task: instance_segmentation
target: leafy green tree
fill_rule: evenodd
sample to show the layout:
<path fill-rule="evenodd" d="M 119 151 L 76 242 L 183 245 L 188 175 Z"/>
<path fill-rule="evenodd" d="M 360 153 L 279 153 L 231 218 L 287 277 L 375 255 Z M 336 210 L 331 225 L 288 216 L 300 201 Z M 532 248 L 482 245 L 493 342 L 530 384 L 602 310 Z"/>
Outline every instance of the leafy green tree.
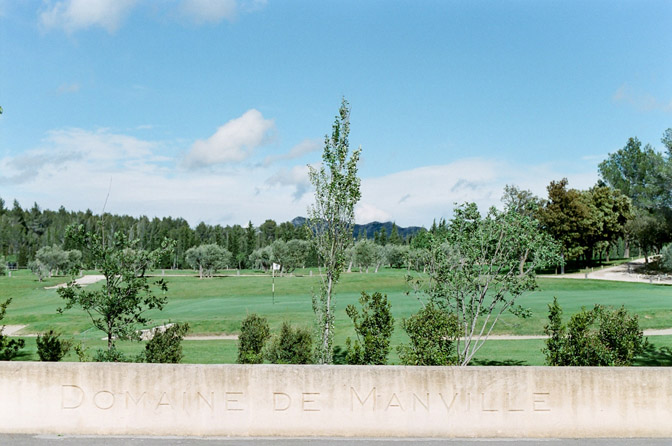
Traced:
<path fill-rule="evenodd" d="M 312 363 L 313 352 L 312 349 L 312 335 L 310 330 L 299 327 L 293 328 L 289 322 L 285 321 L 282 325 L 280 333 L 272 338 L 271 342 L 266 351 L 265 357 L 273 364 L 308 364 Z"/>
<path fill-rule="evenodd" d="M 582 311 L 573 315 L 566 327 L 562 323 L 562 311 L 555 297 L 553 304 L 549 304 L 549 323 L 545 328 L 545 333 L 549 336 L 544 351 L 547 364 L 553 366 L 626 366 L 631 365 L 634 358 L 644 350 L 645 344 L 643 333 L 640 329 L 637 315 L 631 316 L 624 307 L 614 310 L 598 305 L 591 310 L 582 309 Z"/>
<path fill-rule="evenodd" d="M 183 357 L 182 341 L 189 330 L 189 325 L 186 323 L 174 323 L 163 330 L 158 328 L 152 329 L 152 336 L 145 346 L 145 350 L 138 356 L 138 362 L 157 363 L 180 363 Z"/>
<path fill-rule="evenodd" d="M 670 204 L 670 197 L 671 191 L 666 187 L 664 175 L 666 162 L 662 154 L 656 151 L 648 143 L 643 149 L 640 141 L 636 138 L 629 138 L 627 144 L 621 149 L 614 153 L 608 155 L 608 158 L 599 165 L 599 173 L 603 180 L 612 187 L 618 189 L 632 200 L 633 204 L 639 208 L 650 209 L 660 208 Z"/>
<path fill-rule="evenodd" d="M 189 248 L 185 254 L 185 258 L 188 264 L 199 271 L 199 278 L 212 277 L 217 271 L 231 264 L 232 258 L 231 254 L 227 249 L 215 244 L 207 244 Z"/>
<path fill-rule="evenodd" d="M 510 312 L 523 316 L 527 314 L 523 309 L 514 306 L 516 299 L 524 293 L 536 288 L 535 270 L 560 261 L 558 245 L 548 235 L 540 231 L 535 221 L 514 211 L 502 212 L 492 207 L 486 216 L 482 218 L 475 203 L 468 203 L 456 208 L 445 240 L 435 239 L 432 250 L 432 267 L 428 292 L 432 300 L 451 314 L 456 314 L 464 340 L 457 339 L 456 344 L 459 365 L 467 365 L 486 340 L 504 312 Z M 518 270 L 521 255 L 529 249 L 529 254 L 525 269 L 522 274 Z"/>
<path fill-rule="evenodd" d="M 38 355 L 41 361 L 50 362 L 58 362 L 66 355 L 72 346 L 72 340 L 61 339 L 60 334 L 53 331 L 52 329 L 47 332 L 37 336 L 36 342 Z"/>
<path fill-rule="evenodd" d="M 457 316 L 446 312 L 430 301 L 420 311 L 409 318 L 402 320 L 402 326 L 408 335 L 410 340 L 409 344 L 403 344 L 396 347 L 402 364 L 407 365 L 453 365 L 457 363 L 457 353 L 455 347 L 455 341 L 460 337 L 460 328 Z"/>
<path fill-rule="evenodd" d="M 579 256 L 585 251 L 585 247 L 582 243 L 583 234 L 593 232 L 596 224 L 596 213 L 587 196 L 575 189 L 567 189 L 568 180 L 564 177 L 560 182 L 552 181 L 548 187 L 548 199 L 538 211 L 537 216 L 542 228 L 556 240 L 561 245 L 561 261 L 557 262 L 561 265 L 561 273 L 564 274 L 564 265 L 566 259 Z"/>
<path fill-rule="evenodd" d="M 146 273 L 157 260 L 173 249 L 172 244 L 166 240 L 159 249 L 149 252 L 137 248 L 138 240 L 130 240 L 124 234 L 115 233 L 110 237 L 104 237 L 98 233 L 87 231 L 83 225 L 69 226 L 66 235 L 78 246 L 87 251 L 105 279 L 101 289 L 83 288 L 73 280 L 66 286 L 57 290 L 58 294 L 66 303 L 65 307 L 57 310 L 61 313 L 74 307 L 81 307 L 90 317 L 94 327 L 104 332 L 107 337 L 108 350 L 112 350 L 117 339 L 139 340 L 138 325 L 147 325 L 150 321 L 145 312 L 155 309 L 161 310 L 167 301 L 167 283 L 162 279 L 155 281 L 153 287 L 150 283 Z"/>
<path fill-rule="evenodd" d="M 258 364 L 263 362 L 263 349 L 266 342 L 270 337 L 270 329 L 267 319 L 256 314 L 257 313 L 251 313 L 241 322 L 241 332 L 238 339 L 238 352 L 237 363 L 242 364 Z"/>
<path fill-rule="evenodd" d="M 316 350 L 316 362 L 322 364 L 333 363 L 333 330 L 334 316 L 333 301 L 334 289 L 344 268 L 345 260 L 345 250 L 351 242 L 354 222 L 354 207 L 360 198 L 360 180 L 357 175 L 357 166 L 361 149 L 349 154 L 350 110 L 348 102 L 343 99 L 334 123 L 331 136 L 325 136 L 325 145 L 322 158 L 323 162 L 319 170 L 309 165 L 309 178 L 315 190 L 315 201 L 309 209 L 311 229 L 321 264 L 325 267 L 319 292 L 313 295 L 313 309 L 316 315 L 319 340 Z"/>
<path fill-rule="evenodd" d="M 3 324 L 0 328 L 0 360 L 10 361 L 18 355 L 18 351 L 25 346 L 25 341 L 22 339 L 11 339 L 3 333 L 5 327 Z M 4 302 L 0 304 L 0 322 L 3 320 L 6 314 L 6 310 L 13 298 L 9 298 Z"/>
<path fill-rule="evenodd" d="M 661 258 L 660 265 L 662 269 L 668 271 L 672 271 L 672 244 L 667 244 L 661 251 Z"/>
<path fill-rule="evenodd" d="M 385 259 L 388 265 L 393 268 L 401 268 L 406 265 L 408 260 L 409 250 L 408 246 L 395 244 L 390 243 L 384 247 L 384 253 Z"/>
<path fill-rule="evenodd" d="M 250 264 L 256 268 L 260 268 L 265 271 L 271 267 L 272 263 L 273 254 L 271 246 L 267 246 L 263 248 L 259 248 L 255 250 L 250 254 L 249 259 Z"/>
<path fill-rule="evenodd" d="M 609 247 L 619 239 L 625 237 L 625 226 L 633 217 L 633 213 L 630 199 L 618 190 L 605 186 L 598 185 L 582 193 L 586 196 L 586 201 L 590 203 L 591 214 L 593 223 L 590 229 L 586 228 L 582 235 L 582 243 L 586 249 L 586 259 L 591 260 L 595 250 L 605 250 L 609 261 Z"/>
<path fill-rule="evenodd" d="M 354 245 L 354 258 L 356 263 L 359 267 L 359 271 L 366 270 L 367 274 L 371 265 L 375 264 L 379 256 L 378 249 L 379 251 L 379 246 L 367 239 L 357 241 Z"/>
<path fill-rule="evenodd" d="M 346 341 L 346 359 L 349 364 L 362 364 L 381 365 L 386 364 L 390 346 L 390 341 L 394 326 L 394 319 L 391 312 L 391 306 L 386 295 L 376 292 L 370 295 L 363 291 L 359 300 L 361 307 L 361 315 L 354 305 L 348 305 L 345 312 L 353 322 L 356 335 L 354 342 L 348 337 Z"/>

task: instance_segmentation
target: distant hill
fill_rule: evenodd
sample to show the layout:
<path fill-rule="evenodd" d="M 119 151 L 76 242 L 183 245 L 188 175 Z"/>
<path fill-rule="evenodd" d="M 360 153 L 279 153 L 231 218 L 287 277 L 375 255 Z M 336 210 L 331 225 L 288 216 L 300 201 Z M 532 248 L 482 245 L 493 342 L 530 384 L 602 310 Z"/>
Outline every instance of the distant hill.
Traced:
<path fill-rule="evenodd" d="M 388 237 L 391 234 L 394 223 L 392 222 L 378 222 L 376 221 L 362 225 L 355 224 L 353 233 L 356 237 L 363 231 L 367 238 L 373 239 L 375 233 L 379 232 L 381 228 L 385 227 Z M 404 239 L 409 236 L 412 236 L 424 228 L 416 226 L 404 227 L 397 226 L 397 230 L 401 238 Z M 295 227 L 304 225 L 308 220 L 304 217 L 297 217 L 290 221 Z"/>

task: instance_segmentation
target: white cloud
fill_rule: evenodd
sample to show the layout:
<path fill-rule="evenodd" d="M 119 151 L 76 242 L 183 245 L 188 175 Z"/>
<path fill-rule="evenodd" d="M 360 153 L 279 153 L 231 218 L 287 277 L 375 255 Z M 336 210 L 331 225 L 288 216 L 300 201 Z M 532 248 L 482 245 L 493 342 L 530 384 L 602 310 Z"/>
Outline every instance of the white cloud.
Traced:
<path fill-rule="evenodd" d="M 270 186 L 276 185 L 281 186 L 287 186 L 294 189 L 293 196 L 296 201 L 302 198 L 303 196 L 311 187 L 308 174 L 308 166 L 299 165 L 289 169 L 282 169 L 278 171 L 264 182 Z"/>
<path fill-rule="evenodd" d="M 61 28 L 67 32 L 71 32 L 96 26 L 102 27 L 111 33 L 118 29 L 123 19 L 135 5 L 138 0 L 64 0 L 53 3 L 49 2 L 47 8 L 40 13 L 40 22 L 46 29 Z"/>
<path fill-rule="evenodd" d="M 112 188 L 107 210 L 119 214 L 183 217 L 193 225 L 201 221 L 214 224 L 246 224 L 249 219 L 256 225 L 271 217 L 279 222 L 306 215 L 306 210 L 313 200 L 306 166 L 301 165 L 279 170 L 251 163 L 212 170 L 189 171 L 176 168 L 179 160 L 164 155 L 175 143 L 147 140 L 109 130 L 60 129 L 49 132 L 40 146 L 18 155 L 0 158 L 0 182 L 2 198 L 9 203 L 15 198 L 24 206 L 37 202 L 44 208 L 57 209 L 62 205 L 68 209 L 100 211 L 112 177 Z M 585 162 L 585 173 L 567 174 L 567 168 L 555 165 L 514 165 L 506 161 L 473 158 L 458 160 L 448 164 L 423 167 L 362 179 L 362 198 L 355 211 L 357 223 L 394 220 L 400 226 L 430 225 L 433 219 L 450 218 L 455 202 L 474 201 L 483 210 L 492 205 L 499 205 L 504 185 L 513 184 L 543 197 L 550 181 L 568 177 L 570 187 L 584 189 L 593 185 L 598 178 L 594 164 Z"/>
<path fill-rule="evenodd" d="M 191 147 L 183 161 L 183 165 L 188 168 L 197 168 L 226 163 L 237 162 L 244 160 L 250 156 L 255 148 L 267 142 L 271 131 L 275 128 L 274 121 L 265 119 L 259 111 L 251 109 L 240 117 L 232 120 L 217 129 L 213 135 L 205 140 L 197 140 Z"/>
<path fill-rule="evenodd" d="M 300 143 L 290 149 L 290 151 L 284 154 L 267 156 L 264 160 L 263 164 L 267 166 L 275 162 L 282 160 L 290 160 L 294 159 L 299 158 L 309 153 L 315 152 L 320 149 L 321 145 L 319 140 L 311 139 L 305 139 Z"/>
<path fill-rule="evenodd" d="M 183 0 L 180 7 L 181 13 L 197 24 L 206 23 L 218 23 L 225 19 L 231 21 L 236 17 L 237 11 L 237 4 L 235 0 Z"/>
<path fill-rule="evenodd" d="M 79 83 L 73 83 L 69 84 L 65 83 L 60 85 L 57 90 L 57 93 L 62 94 L 71 93 L 75 93 L 79 91 L 81 87 Z"/>
<path fill-rule="evenodd" d="M 503 161 L 474 158 L 458 160 L 449 164 L 424 167 L 402 171 L 379 177 L 362 179 L 362 199 L 356 210 L 357 223 L 366 223 L 372 220 L 394 220 L 401 226 L 418 225 L 429 225 L 433 219 L 450 218 L 455 203 L 476 202 L 483 211 L 492 205 L 499 206 L 503 189 L 506 184 L 514 184 L 524 189 L 528 189 L 539 196 L 546 197 L 546 187 L 550 181 L 568 177 L 570 187 L 584 189 L 594 185 L 597 178 L 594 166 L 590 166 L 592 172 L 573 175 L 559 172 L 550 165 L 518 166 Z"/>
<path fill-rule="evenodd" d="M 638 91 L 627 84 L 622 84 L 617 90 L 612 97 L 612 100 L 617 103 L 622 102 L 628 104 L 639 111 L 646 112 L 653 111 L 672 112 L 672 99 L 668 100 L 661 100 L 648 93 Z"/>
<path fill-rule="evenodd" d="M 358 223 L 364 223 L 364 224 L 375 221 L 382 222 L 390 221 L 392 218 L 390 214 L 380 209 L 369 203 L 365 202 L 359 202 L 355 209 L 355 218 Z"/>

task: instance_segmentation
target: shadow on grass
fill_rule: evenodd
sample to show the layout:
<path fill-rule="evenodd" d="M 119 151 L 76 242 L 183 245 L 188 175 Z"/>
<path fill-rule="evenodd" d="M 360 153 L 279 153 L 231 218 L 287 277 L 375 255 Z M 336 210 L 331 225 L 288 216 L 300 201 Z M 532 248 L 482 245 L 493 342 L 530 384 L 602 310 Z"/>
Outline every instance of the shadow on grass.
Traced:
<path fill-rule="evenodd" d="M 510 360 L 512 359 L 504 360 L 499 360 L 477 359 L 473 359 L 470 365 L 479 366 L 522 366 L 529 365 L 526 361 L 518 360 Z"/>
<path fill-rule="evenodd" d="M 651 344 L 647 344 L 644 348 L 644 352 L 635 359 L 634 365 L 641 366 L 672 366 L 672 348 L 668 347 L 663 347 L 657 348 Z"/>

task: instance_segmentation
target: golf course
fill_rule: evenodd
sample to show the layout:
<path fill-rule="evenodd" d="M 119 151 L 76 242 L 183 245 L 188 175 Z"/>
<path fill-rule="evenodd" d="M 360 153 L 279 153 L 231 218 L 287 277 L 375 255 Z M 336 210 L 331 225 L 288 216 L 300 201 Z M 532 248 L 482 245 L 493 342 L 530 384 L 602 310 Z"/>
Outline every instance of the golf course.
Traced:
<path fill-rule="evenodd" d="M 240 331 L 240 323 L 248 314 L 256 313 L 268 319 L 272 333 L 277 333 L 283 321 L 308 328 L 313 328 L 312 294 L 319 288 L 320 278 L 318 269 L 297 269 L 293 274 L 273 277 L 268 273 L 250 270 L 222 271 L 213 278 L 199 279 L 197 272 L 185 270 L 152 271 L 157 279 L 163 277 L 168 283 L 168 302 L 162 311 L 153 310 L 147 313 L 152 321 L 150 328 L 173 322 L 187 322 L 191 329 L 183 342 L 184 363 L 232 363 L 236 362 L 237 344 L 236 336 Z M 503 314 L 493 331 L 492 335 L 512 335 L 506 339 L 488 340 L 475 357 L 474 365 L 544 365 L 544 339 L 517 338 L 518 336 L 543 336 L 549 305 L 556 296 L 563 309 L 565 320 L 583 308 L 591 308 L 596 304 L 614 307 L 624 306 L 629 312 L 638 315 L 641 330 L 668 329 L 672 327 L 672 289 L 668 285 L 597 280 L 538 277 L 538 290 L 523 295 L 515 302 L 531 311 L 531 317 L 520 319 L 511 314 Z M 20 270 L 0 278 L 0 301 L 13 298 L 2 324 L 14 328 L 13 336 L 23 337 L 27 343 L 16 360 L 37 361 L 35 336 L 51 329 L 81 344 L 90 353 L 105 346 L 104 333 L 94 328 L 87 313 L 75 308 L 60 313 L 56 310 L 65 305 L 54 287 L 70 280 L 64 276 L 47 278 L 40 282 L 30 271 Z M 334 345 L 344 350 L 347 337 L 354 337 L 353 324 L 344 311 L 348 304 L 358 305 L 358 299 L 362 292 L 372 293 L 378 291 L 388 296 L 396 323 L 388 363 L 399 364 L 395 347 L 408 341 L 400 322 L 419 310 L 428 297 L 421 292 L 415 293 L 407 283 L 405 269 L 382 268 L 378 273 L 344 273 L 339 282 L 335 299 L 335 332 Z M 650 344 L 645 354 L 636 360 L 636 365 L 672 365 L 672 358 L 660 351 L 660 347 L 672 347 L 672 335 L 647 336 Z M 125 353 L 134 354 L 143 350 L 144 342 L 118 341 L 118 348 Z M 77 355 L 72 349 L 63 361 L 78 361 Z M 99 288 L 101 282 L 85 285 Z M 96 274 L 96 271 L 83 271 L 84 275 Z"/>

